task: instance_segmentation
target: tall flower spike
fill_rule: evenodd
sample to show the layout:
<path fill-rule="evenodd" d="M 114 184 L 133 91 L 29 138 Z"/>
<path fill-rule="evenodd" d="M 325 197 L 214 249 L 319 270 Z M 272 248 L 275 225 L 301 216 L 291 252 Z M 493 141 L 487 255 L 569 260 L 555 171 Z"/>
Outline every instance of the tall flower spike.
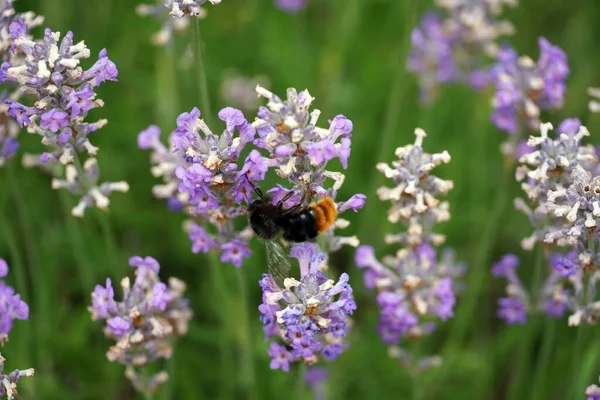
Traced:
<path fill-rule="evenodd" d="M 422 144 L 426 134 L 421 128 L 415 129 L 416 140 L 413 144 L 397 148 L 395 154 L 399 158 L 390 165 L 386 163 L 378 163 L 376 168 L 387 177 L 392 179 L 395 186 L 391 187 L 382 187 L 377 190 L 378 197 L 382 201 L 390 201 L 392 205 L 388 212 L 388 220 L 392 223 L 400 222 L 407 226 L 407 231 L 396 235 L 388 235 L 386 239 L 388 243 L 403 243 L 413 245 L 417 245 L 425 241 L 440 245 L 444 240 L 443 236 L 432 232 L 431 228 L 437 223 L 447 221 L 450 217 L 448 202 L 441 201 L 438 197 L 447 194 L 453 187 L 453 182 L 449 180 L 444 180 L 431 174 L 433 168 L 443 163 L 448 163 L 451 157 L 447 151 L 434 154 L 430 154 L 423 151 Z"/>
<path fill-rule="evenodd" d="M 152 16 L 162 24 L 161 29 L 152 35 L 152 42 L 156 45 L 165 45 L 171 43 L 174 32 L 181 32 L 185 31 L 189 28 L 190 22 L 190 18 L 171 18 L 169 10 L 173 10 L 173 0 L 156 0 L 154 5 L 142 3 L 137 6 L 136 9 L 137 14 L 141 16 Z M 201 19 L 207 15 L 205 8 L 199 8 L 194 17 Z"/>
<path fill-rule="evenodd" d="M 160 384 L 167 380 L 168 376 L 165 370 L 148 378 L 139 371 L 158 359 L 170 359 L 173 350 L 172 340 L 187 333 L 188 323 L 192 316 L 188 300 L 183 298 L 185 283 L 175 278 L 170 278 L 167 284 L 161 282 L 158 275 L 160 266 L 154 258 L 133 256 L 128 263 L 135 269 L 135 280 L 132 286 L 128 277 L 122 279 L 123 300 L 115 301 L 111 279 L 107 278 L 105 286 L 97 285 L 92 295 L 92 304 L 89 308 L 93 320 L 106 322 L 104 332 L 107 337 L 116 341 L 106 354 L 109 361 L 121 363 L 126 366 L 126 376 L 130 379 L 137 390 L 143 393 L 153 393 Z"/>
<path fill-rule="evenodd" d="M 24 62 L 24 54 L 16 49 L 15 40 L 18 36 L 24 36 L 31 38 L 29 34 L 30 29 L 43 24 L 43 17 L 37 16 L 32 12 L 18 13 L 14 8 L 12 0 L 5 0 L 0 3 L 0 58 L 3 63 L 7 62 L 13 65 L 22 65 Z M 8 91 L 5 90 L 0 96 L 0 140 L 0 167 L 4 165 L 7 161 L 17 153 L 19 146 L 18 136 L 19 132 L 17 124 L 8 118 L 8 107 L 4 102 L 6 99 L 17 100 L 21 94 L 15 87 L 10 87 Z"/>
<path fill-rule="evenodd" d="M 8 340 L 8 335 L 12 329 L 14 319 L 27 320 L 29 312 L 28 306 L 13 289 L 2 280 L 0 282 L 0 345 L 4 345 Z M 24 377 L 30 377 L 34 375 L 34 369 L 19 370 L 17 369 L 11 372 L 4 372 L 5 360 L 0 353 L 0 397 L 6 396 L 10 400 L 21 397 L 17 391 L 17 383 Z M 8 266 L 5 260 L 0 258 L 0 278 L 6 277 L 8 273 Z"/>
<path fill-rule="evenodd" d="M 116 66 L 108 57 L 105 49 L 100 52 L 98 61 L 85 71 L 80 65 L 81 61 L 90 57 L 90 51 L 82 41 L 74 45 L 72 32 L 68 32 L 61 41 L 59 33 L 46 29 L 43 41 L 35 42 L 26 35 L 22 35 L 15 39 L 16 50 L 25 53 L 25 61 L 23 65 L 15 65 L 8 62 L 3 63 L 0 79 L 5 82 L 17 82 L 20 86 L 20 91 L 37 99 L 34 105 L 30 107 L 11 99 L 5 101 L 8 106 L 8 114 L 14 118 L 21 127 L 27 126 L 29 132 L 40 135 L 42 143 L 49 147 L 50 151 L 40 155 L 40 162 L 45 163 L 54 163 L 58 165 L 72 165 L 65 170 L 65 175 L 73 177 L 72 168 L 77 170 L 77 178 L 81 183 L 76 192 L 83 196 L 80 205 L 72 211 L 74 215 L 83 216 L 81 203 L 104 208 L 108 203 L 107 195 L 112 191 L 128 191 L 128 186 L 122 182 L 101 184 L 99 189 L 94 180 L 88 180 L 88 172 L 80 163 L 78 153 L 83 153 L 93 157 L 99 150 L 88 140 L 88 135 L 106 125 L 107 121 L 103 119 L 91 123 L 84 121 L 89 111 L 104 105 L 103 101 L 96 97 L 95 88 L 105 81 L 116 81 L 118 73 Z M 84 165 L 94 164 L 93 178 L 98 176 L 98 169 L 94 159 L 90 157 Z M 73 185 L 57 185 L 53 186 L 71 188 Z M 99 190 L 104 193 L 102 197 L 96 196 Z"/>
<path fill-rule="evenodd" d="M 515 50 L 509 47 L 502 48 L 498 54 L 498 60 L 494 70 L 494 80 L 496 91 L 492 103 L 493 109 L 492 120 L 499 129 L 516 136 L 518 132 L 528 128 L 536 130 L 540 124 L 539 115 L 542 110 L 561 108 L 566 88 L 566 81 L 569 71 L 566 54 L 558 47 L 551 44 L 542 37 L 538 40 L 540 48 L 540 56 L 537 63 L 527 56 L 518 56 Z"/>
<path fill-rule="evenodd" d="M 348 275 L 344 272 L 337 283 L 326 278 L 322 271 L 325 267 L 326 257 L 315 243 L 303 243 L 293 247 L 289 255 L 299 260 L 300 267 L 300 281 L 293 278 L 287 278 L 284 283 L 284 288 L 280 288 L 270 275 L 265 274 L 260 282 L 263 293 L 263 302 L 259 307 L 266 340 L 274 336 L 280 341 L 272 341 L 268 354 L 272 357 L 271 369 L 281 369 L 288 372 L 291 362 L 302 360 L 307 364 L 314 364 L 323 358 L 334 360 L 348 347 L 344 339 L 350 328 L 350 316 L 357 307 L 353 299 Z"/>
<path fill-rule="evenodd" d="M 341 114 L 330 120 L 328 129 L 317 127 L 320 110 L 308 111 L 314 99 L 306 89 L 299 93 L 293 88 L 287 89 L 287 99 L 283 100 L 263 87 L 257 86 L 256 90 L 258 95 L 268 100 L 267 106 L 259 108 L 258 117 L 252 125 L 256 127 L 259 138 L 253 141 L 255 145 L 269 152 L 268 162 L 264 164 L 268 167 L 275 167 L 278 176 L 289 181 L 291 190 L 279 185 L 268 192 L 273 195 L 273 202 L 277 203 L 292 190 L 295 194 L 285 203 L 286 208 L 298 203 L 305 192 L 310 198 L 314 195 L 321 197 L 328 196 L 335 199 L 346 177 L 342 172 L 327 170 L 328 162 L 337 159 L 345 170 L 349 161 L 353 123 Z M 348 220 L 338 219 L 324 235 L 328 252 L 337 250 L 344 244 L 358 246 L 358 240 L 355 236 L 349 237 L 339 237 L 334 234 L 335 228 L 346 228 L 349 224 Z M 350 209 L 356 212 L 364 206 L 367 197 L 362 194 L 355 194 L 348 200 L 336 203 L 338 214 Z M 255 168 L 252 163 L 247 162 L 243 169 L 248 170 Z M 334 183 L 330 185 L 326 183 L 328 177 Z"/>
<path fill-rule="evenodd" d="M 195 107 L 191 112 L 181 114 L 177 120 L 177 127 L 169 139 L 172 149 L 170 150 L 159 141 L 160 130 L 153 125 L 138 135 L 138 146 L 143 149 L 153 149 L 152 159 L 154 166 L 151 170 L 155 176 L 162 176 L 164 184 L 155 186 L 153 190 L 156 197 L 167 199 L 170 208 L 183 211 L 193 218 L 184 224 L 192 243 L 192 252 L 217 250 L 221 252 L 221 260 L 240 267 L 244 259 L 250 255 L 248 241 L 252 235 L 250 227 L 238 232 L 233 224 L 236 218 L 245 216 L 246 210 L 245 204 L 251 203 L 253 190 L 250 181 L 262 181 L 268 168 L 269 161 L 260 155 L 257 150 L 252 150 L 242 165 L 240 154 L 254 138 L 256 132 L 253 126 L 247 122 L 241 111 L 227 106 L 219 112 L 219 118 L 227 125 L 221 134 L 214 134 L 200 117 L 200 111 Z M 210 234 L 203 225 L 207 223 L 215 227 L 216 234 Z"/>
<path fill-rule="evenodd" d="M 193 16 L 197 16 L 201 15 L 205 12 L 201 6 L 208 2 L 213 5 L 221 3 L 221 0 L 164 0 L 164 6 L 170 10 L 169 14 L 175 18 L 182 18 L 187 15 Z"/>
<path fill-rule="evenodd" d="M 379 333 L 384 343 L 391 345 L 390 354 L 405 363 L 412 363 L 411 367 L 419 369 L 440 364 L 438 356 L 415 360 L 403 350 L 395 346 L 404 338 L 419 338 L 432 332 L 436 326 L 435 320 L 444 321 L 452 317 L 456 299 L 455 293 L 461 284 L 456 282 L 464 274 L 465 266 L 455 261 L 453 251 L 449 249 L 444 250 L 439 260 L 435 246 L 443 243 L 444 237 L 431 231 L 435 224 L 450 219 L 448 203 L 439 201 L 438 196 L 446 194 L 453 186 L 452 182 L 443 180 L 430 173 L 436 165 L 450 162 L 450 155 L 446 152 L 431 154 L 423 152 L 422 143 L 426 133 L 418 127 L 414 144 L 398 148 L 395 153 L 399 160 L 389 165 L 381 162 L 376 167 L 394 182 L 395 187 L 383 187 L 378 190 L 379 200 L 392 202 L 388 215 L 390 222 L 403 224 L 407 231 L 385 237 L 388 243 L 399 243 L 403 246 L 392 256 L 384 256 L 382 263 L 376 258 L 374 248 L 370 246 L 361 246 L 356 250 L 355 261 L 359 268 L 364 268 L 364 280 L 366 288 L 378 290 L 377 300 L 381 308 Z"/>

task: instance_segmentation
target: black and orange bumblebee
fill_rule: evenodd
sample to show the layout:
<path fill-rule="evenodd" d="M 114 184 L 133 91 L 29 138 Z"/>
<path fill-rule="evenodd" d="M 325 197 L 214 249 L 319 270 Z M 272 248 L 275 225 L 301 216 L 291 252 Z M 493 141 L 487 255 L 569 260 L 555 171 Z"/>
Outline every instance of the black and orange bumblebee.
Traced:
<path fill-rule="evenodd" d="M 284 208 L 284 203 L 294 195 L 293 190 L 287 194 L 275 205 L 270 195 L 264 195 L 260 188 L 251 183 L 258 198 L 248 206 L 249 223 L 255 234 L 264 241 L 267 249 L 267 269 L 279 285 L 288 275 L 291 268 L 289 259 L 275 239 L 282 233 L 283 239 L 292 243 L 300 243 L 316 238 L 319 234 L 324 232 L 334 223 L 337 216 L 337 207 L 335 201 L 330 197 L 326 196 L 313 203 L 306 204 L 306 191 L 299 203 L 289 208 Z"/>

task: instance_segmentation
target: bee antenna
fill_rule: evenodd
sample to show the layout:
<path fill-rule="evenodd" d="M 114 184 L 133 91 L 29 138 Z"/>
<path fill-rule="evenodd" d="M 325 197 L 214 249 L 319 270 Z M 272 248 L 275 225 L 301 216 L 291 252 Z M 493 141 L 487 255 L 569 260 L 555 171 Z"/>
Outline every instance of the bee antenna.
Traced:
<path fill-rule="evenodd" d="M 243 175 L 247 178 L 246 179 L 260 199 L 263 199 L 264 197 L 262 190 L 250 180 L 248 176 L 248 172 L 247 172 Z"/>

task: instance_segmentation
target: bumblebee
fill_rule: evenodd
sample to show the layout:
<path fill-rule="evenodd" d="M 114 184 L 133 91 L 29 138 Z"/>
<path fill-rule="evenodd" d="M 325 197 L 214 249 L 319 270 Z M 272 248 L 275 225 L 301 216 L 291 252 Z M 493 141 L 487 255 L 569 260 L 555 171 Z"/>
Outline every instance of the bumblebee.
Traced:
<path fill-rule="evenodd" d="M 280 285 L 287 276 L 291 268 L 288 258 L 279 244 L 274 240 L 281 232 L 285 241 L 296 243 L 303 242 L 313 239 L 332 225 L 337 217 L 337 207 L 333 199 L 327 196 L 320 199 L 315 203 L 305 205 L 305 193 L 299 203 L 289 208 L 284 208 L 285 201 L 289 200 L 294 192 L 287 193 L 275 206 L 272 202 L 272 196 L 264 195 L 260 188 L 251 183 L 258 198 L 248 206 L 249 222 L 255 234 L 265 242 L 267 249 L 267 263 L 268 271 Z"/>

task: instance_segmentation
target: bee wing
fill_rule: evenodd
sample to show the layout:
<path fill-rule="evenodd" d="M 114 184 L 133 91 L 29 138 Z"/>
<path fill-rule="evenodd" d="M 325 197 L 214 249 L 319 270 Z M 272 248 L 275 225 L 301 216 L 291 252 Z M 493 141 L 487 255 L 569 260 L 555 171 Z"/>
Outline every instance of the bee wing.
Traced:
<path fill-rule="evenodd" d="M 279 243 L 273 241 L 267 240 L 265 241 L 267 258 L 267 270 L 268 272 L 279 286 L 283 287 L 284 280 L 289 277 L 289 275 L 291 268 L 291 264 L 289 258 Z"/>

